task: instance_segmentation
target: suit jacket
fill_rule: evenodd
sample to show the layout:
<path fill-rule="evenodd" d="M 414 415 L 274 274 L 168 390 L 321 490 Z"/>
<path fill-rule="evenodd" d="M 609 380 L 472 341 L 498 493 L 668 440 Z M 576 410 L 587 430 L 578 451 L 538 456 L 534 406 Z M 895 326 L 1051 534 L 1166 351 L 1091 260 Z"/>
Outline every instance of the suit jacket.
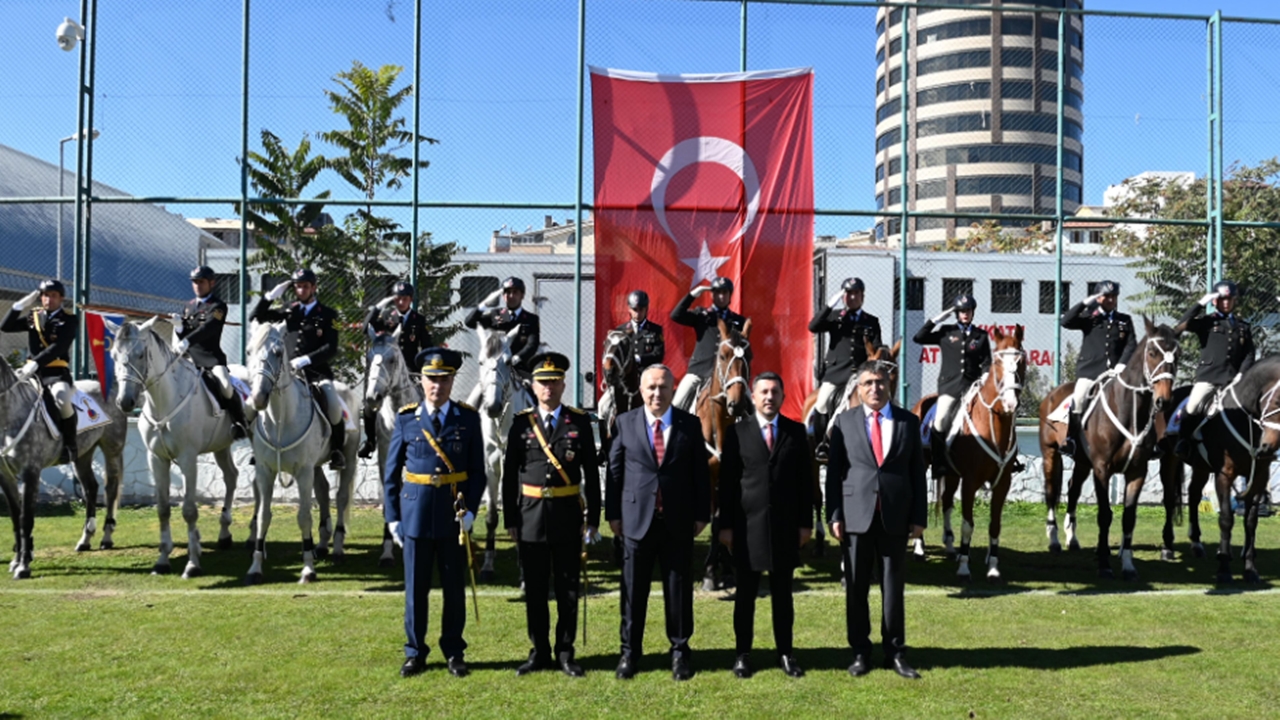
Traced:
<path fill-rule="evenodd" d="M 505 525 L 507 529 L 519 528 L 521 542 L 568 542 L 576 545 L 581 539 L 580 529 L 584 521 L 590 526 L 599 526 L 601 491 L 593 428 L 589 416 L 582 410 L 562 405 L 554 431 L 548 433 L 543 420 L 531 409 L 517 415 L 508 434 L 502 472 L 502 491 Z M 578 494 L 558 498 L 528 497 L 523 494 L 523 485 L 553 488 L 567 485 L 559 472 L 549 460 L 534 430 L 533 423 L 538 423 L 538 428 L 572 484 L 581 486 Z"/>
<path fill-rule="evenodd" d="M 864 311 L 852 311 L 847 308 L 840 308 L 838 312 L 828 306 L 821 307 L 807 326 L 812 334 L 827 332 L 829 336 L 829 344 L 823 365 L 819 373 L 819 380 L 839 386 L 845 384 L 857 367 L 866 361 L 867 357 L 865 342 L 869 341 L 874 345 L 881 344 L 881 330 L 878 318 Z"/>
<path fill-rule="evenodd" d="M 301 303 L 295 301 L 285 309 L 271 309 L 272 302 L 264 296 L 256 305 L 251 315 L 251 319 L 258 322 L 278 322 L 283 320 L 286 324 L 286 341 L 291 358 L 309 356 L 311 363 L 302 370 L 308 382 L 313 383 L 321 379 L 333 380 L 333 373 L 329 363 L 338 350 L 340 322 L 336 311 L 317 301 L 309 314 L 305 312 Z"/>
<path fill-rule="evenodd" d="M 227 304 L 212 292 L 203 302 L 198 298 L 190 300 L 183 308 L 181 324 L 177 331 L 178 337 L 189 342 L 187 354 L 198 368 L 205 369 L 227 365 L 227 358 L 221 347 L 221 339 L 228 310 Z"/>
<path fill-rule="evenodd" d="M 907 535 L 912 525 L 927 526 L 927 490 L 918 418 L 898 406 L 890 404 L 894 424 L 892 443 L 882 465 L 877 466 L 866 427 L 867 415 L 863 406 L 840 413 L 832 424 L 826 486 L 827 523 L 841 522 L 846 533 L 864 533 L 871 527 L 879 499 L 884 527 L 888 533 Z"/>
<path fill-rule="evenodd" d="M 1186 331 L 1196 335 L 1202 350 L 1200 362 L 1196 369 L 1195 382 L 1208 382 L 1219 386 L 1229 384 L 1237 374 L 1247 371 L 1254 364 L 1256 351 L 1250 324 L 1237 316 L 1228 318 L 1217 312 L 1212 315 L 1203 315 L 1205 306 L 1197 304 L 1185 313 L 1180 322 L 1186 324 Z"/>
<path fill-rule="evenodd" d="M 722 450 L 718 494 L 721 526 L 733 529 L 733 555 L 738 562 L 754 571 L 793 569 L 799 562 L 798 544 L 800 528 L 812 528 L 813 458 L 804 425 L 780 415 L 777 419 L 777 432 L 771 453 L 764 440 L 762 428 L 754 416 L 734 424 L 726 435 Z"/>
<path fill-rule="evenodd" d="M 1077 362 L 1077 378 L 1094 379 L 1118 364 L 1127 364 L 1136 348 L 1136 335 L 1134 323 L 1130 315 L 1118 312 L 1108 314 L 1102 311 L 1095 301 L 1077 303 L 1064 314 L 1060 323 L 1063 328 L 1083 331 L 1083 338 Z"/>
<path fill-rule="evenodd" d="M 923 345 L 940 345 L 941 365 L 937 387 L 937 393 L 959 397 L 963 394 L 973 382 L 980 378 L 991 364 L 991 351 L 988 332 L 975 325 L 970 325 L 967 331 L 963 330 L 956 324 L 936 325 L 929 319 L 913 338 L 914 342 Z"/>
<path fill-rule="evenodd" d="M 468 473 L 467 480 L 452 486 L 434 486 L 402 482 L 401 471 L 423 474 L 444 474 L 452 472 L 422 433 L 431 431 L 430 420 L 419 415 L 417 402 L 402 408 L 397 416 L 390 443 L 383 477 L 384 491 L 384 518 L 388 523 L 398 521 L 406 538 L 457 538 L 459 530 L 454 505 L 454 490 L 464 498 L 467 510 L 476 513 L 487 483 L 484 456 L 484 445 L 478 412 L 454 401 L 450 406 L 440 430 L 433 436 L 454 466 L 454 471 Z"/>
<path fill-rule="evenodd" d="M 691 542 L 694 522 L 710 522 L 711 506 L 708 455 L 698 417 L 672 407 L 672 426 L 665 447 L 663 463 L 659 466 L 651 446 L 644 408 L 640 407 L 619 415 L 616 421 L 616 433 L 611 443 L 606 482 L 605 520 L 621 520 L 624 536 L 636 539 L 644 538 L 654 517 L 656 492 L 661 488 L 665 524 L 669 532 L 680 527 L 677 538 Z"/>
<path fill-rule="evenodd" d="M 704 379 L 710 377 L 715 367 L 716 355 L 721 339 L 718 327 L 718 320 L 723 319 L 729 328 L 741 331 L 746 321 L 745 317 L 726 308 L 722 311 L 711 307 L 690 308 L 696 297 L 690 294 L 684 297 L 671 312 L 670 317 L 673 322 L 695 329 L 696 343 L 687 368 L 687 372 Z M 748 363 L 752 358 L 748 350 Z"/>

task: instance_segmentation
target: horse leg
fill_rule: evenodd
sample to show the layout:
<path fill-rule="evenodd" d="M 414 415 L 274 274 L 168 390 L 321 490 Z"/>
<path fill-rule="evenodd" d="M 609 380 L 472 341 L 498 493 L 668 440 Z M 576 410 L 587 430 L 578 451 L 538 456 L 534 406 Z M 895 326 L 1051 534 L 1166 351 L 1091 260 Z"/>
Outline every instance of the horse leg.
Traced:
<path fill-rule="evenodd" d="M 238 470 L 234 463 L 231 448 L 228 447 L 213 453 L 215 461 L 222 475 L 224 483 L 224 499 L 219 516 L 219 532 L 216 546 L 217 550 L 230 550 L 233 546 L 233 538 L 230 528 L 232 521 L 231 509 L 233 505 L 238 479 Z"/>
<path fill-rule="evenodd" d="M 1133 563 L 1133 538 L 1135 530 L 1138 501 L 1145 482 L 1145 463 L 1143 468 L 1131 471 L 1126 477 L 1126 486 L 1122 519 L 1122 541 L 1120 555 L 1122 570 L 1122 578 L 1127 581 L 1133 581 L 1138 579 L 1138 574 Z"/>
<path fill-rule="evenodd" d="M 202 572 L 200 562 L 202 547 L 198 524 L 199 511 L 196 499 L 197 491 L 197 456 L 193 450 L 183 454 L 176 460 L 184 478 L 183 505 L 182 513 L 187 525 L 188 535 L 188 562 L 181 577 L 188 579 L 200 576 Z"/>
<path fill-rule="evenodd" d="M 320 519 L 319 526 L 320 543 L 313 548 L 314 557 L 321 558 L 328 557 L 328 546 L 332 533 L 332 522 L 330 510 L 331 486 L 328 474 L 321 466 L 312 470 L 312 485 L 314 489 L 314 500 L 318 507 Z M 309 533 L 303 537 L 309 537 Z"/>
<path fill-rule="evenodd" d="M 1219 502 L 1218 520 L 1220 533 L 1220 541 L 1217 556 L 1218 561 L 1217 582 L 1223 584 L 1232 583 L 1230 543 L 1234 522 L 1234 514 L 1232 506 L 1233 477 L 1220 471 L 1215 474 L 1215 487 Z"/>
<path fill-rule="evenodd" d="M 73 471 L 84 492 L 86 517 L 82 530 L 82 535 L 75 548 L 77 552 L 83 552 L 91 550 L 91 541 L 96 532 L 96 511 L 98 492 L 98 482 L 92 466 L 93 451 L 91 450 L 75 458 L 73 465 Z"/>
<path fill-rule="evenodd" d="M 976 489 L 971 489 L 967 483 L 961 489 L 962 520 L 961 533 L 961 542 L 958 555 L 959 565 L 957 572 L 957 577 L 961 583 L 968 583 L 971 578 L 969 563 L 970 548 L 974 527 L 973 511 Z M 947 482 L 950 482 L 950 475 Z"/>
<path fill-rule="evenodd" d="M 116 526 L 116 515 L 118 510 L 122 486 L 123 472 L 123 450 L 118 448 L 113 452 L 109 452 L 104 445 L 105 487 L 106 515 L 100 549 L 105 550 L 114 548 L 113 534 Z"/>
<path fill-rule="evenodd" d="M 1192 555 L 1196 558 L 1206 558 L 1206 551 L 1202 542 L 1202 537 L 1199 514 L 1204 488 L 1208 480 L 1208 471 L 1193 465 L 1192 477 L 1188 489 L 1187 503 L 1188 507 L 1188 538 L 1191 544 Z"/>
<path fill-rule="evenodd" d="M 336 501 L 336 517 L 333 538 L 333 548 L 330 559 L 334 563 L 342 563 L 345 558 L 345 550 L 346 522 L 349 518 L 349 510 L 354 490 L 355 476 L 357 465 L 353 458 L 349 458 L 344 469 L 339 472 L 339 483 Z"/>
<path fill-rule="evenodd" d="M 1077 551 L 1081 549 L 1077 534 L 1077 509 L 1085 478 L 1089 472 L 1088 466 L 1083 463 L 1075 463 L 1073 468 L 1071 479 L 1068 488 L 1068 499 L 1066 512 L 1065 531 L 1068 542 L 1068 551 Z"/>
<path fill-rule="evenodd" d="M 987 559 L 987 581 L 998 584 L 1002 579 L 998 566 L 1000 537 L 1002 529 L 1002 512 L 1012 481 L 1012 467 L 1005 467 L 997 478 L 996 483 L 992 490 L 990 506 L 989 533 L 989 545 Z"/>
<path fill-rule="evenodd" d="M 1113 518 L 1113 513 L 1109 499 L 1109 491 L 1110 475 L 1104 475 L 1094 468 L 1093 475 L 1098 516 L 1098 537 L 1096 549 L 1099 577 L 1107 579 L 1115 578 L 1110 563 L 1109 531 Z"/>
<path fill-rule="evenodd" d="M 498 531 L 499 517 L 496 499 L 500 491 L 498 482 L 494 480 L 491 473 L 487 490 L 488 498 L 486 504 L 485 522 L 486 534 L 483 563 L 479 575 L 479 582 L 486 583 L 493 583 L 496 579 L 496 573 L 494 567 L 496 555 L 496 538 Z"/>
<path fill-rule="evenodd" d="M 1168 452 L 1160 461 L 1160 471 L 1165 519 L 1162 534 L 1161 561 L 1175 561 L 1174 545 L 1175 541 L 1174 524 L 1180 520 L 1179 516 L 1182 502 L 1182 462 Z"/>
<path fill-rule="evenodd" d="M 251 566 L 245 581 L 247 585 L 261 584 L 264 578 L 263 565 L 266 555 L 266 538 L 272 515 L 271 507 L 275 483 L 275 471 L 269 468 L 267 462 L 259 461 L 255 466 L 255 483 L 257 498 L 256 525 L 253 529 L 252 539 L 254 547 Z"/>
<path fill-rule="evenodd" d="M 1060 499 L 1063 474 L 1062 460 L 1056 449 L 1051 447 L 1044 447 L 1042 460 L 1045 483 L 1045 501 L 1047 510 L 1046 523 L 1046 535 L 1049 542 L 1049 552 L 1056 554 L 1061 553 L 1062 549 L 1059 538 L 1059 532 L 1056 514 Z"/>
<path fill-rule="evenodd" d="M 148 463 L 152 478 L 154 479 L 157 509 L 160 528 L 160 537 L 159 558 L 153 566 L 152 574 L 162 575 L 171 573 L 170 556 L 174 547 L 170 527 L 171 508 L 170 503 L 171 481 L 171 465 L 169 460 L 164 459 L 153 453 L 148 453 Z"/>
<path fill-rule="evenodd" d="M 34 552 L 33 533 L 36 502 L 39 486 L 40 472 L 39 468 L 28 467 L 23 473 L 23 493 L 21 510 L 15 508 L 10 511 L 20 517 L 21 526 L 18 556 L 18 563 L 13 572 L 14 579 L 29 579 L 31 575 L 31 567 Z"/>
<path fill-rule="evenodd" d="M 955 501 L 955 495 L 959 478 L 947 477 L 941 490 L 942 495 L 941 499 L 943 510 L 944 529 L 943 536 L 945 554 L 948 559 L 953 560 L 958 559 L 954 544 L 955 538 L 952 522 L 952 517 Z"/>
<path fill-rule="evenodd" d="M 9 572 L 13 574 L 19 564 L 22 541 L 22 501 L 17 482 L 21 481 L 24 476 L 12 477 L 0 470 L 0 488 L 3 492 L 8 508 L 14 534 L 13 556 L 8 568 Z"/>
<path fill-rule="evenodd" d="M 299 584 L 308 584 L 316 580 L 315 559 L 317 555 L 317 549 L 312 536 L 312 516 L 311 499 L 313 486 L 321 482 L 326 486 L 324 496 L 326 506 L 328 498 L 327 480 L 324 471 L 304 464 L 295 476 L 299 490 L 299 504 L 297 520 L 302 539 L 303 563 Z M 322 513 L 325 517 L 324 522 L 328 521 L 327 507 L 322 506 Z M 322 481 L 317 481 L 316 477 L 326 478 Z"/>

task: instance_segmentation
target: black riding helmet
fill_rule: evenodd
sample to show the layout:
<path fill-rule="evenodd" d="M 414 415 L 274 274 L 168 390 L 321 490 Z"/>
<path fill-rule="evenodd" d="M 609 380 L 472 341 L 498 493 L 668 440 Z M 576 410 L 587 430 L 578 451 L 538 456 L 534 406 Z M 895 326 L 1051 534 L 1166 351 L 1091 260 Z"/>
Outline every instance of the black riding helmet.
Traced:
<path fill-rule="evenodd" d="M 956 312 L 971 312 L 975 310 L 977 306 L 975 298 L 971 295 L 962 293 L 956 296 L 953 301 L 952 306 Z"/>
<path fill-rule="evenodd" d="M 1228 280 L 1220 280 L 1213 286 L 1213 290 L 1224 297 L 1238 297 L 1239 293 L 1238 285 L 1234 281 Z"/>
<path fill-rule="evenodd" d="M 1096 287 L 1097 294 L 1100 294 L 1106 296 L 1118 295 L 1120 291 L 1120 286 L 1118 282 L 1107 280 L 1098 283 Z"/>
<path fill-rule="evenodd" d="M 46 279 L 39 284 L 39 291 L 42 295 L 47 292 L 56 292 L 65 297 L 66 295 L 66 289 L 61 281 L 54 279 Z"/>
<path fill-rule="evenodd" d="M 310 268 L 302 268 L 295 271 L 290 280 L 295 283 L 301 282 L 305 282 L 313 284 L 317 284 L 318 280 L 316 275 Z"/>
<path fill-rule="evenodd" d="M 413 285 L 405 281 L 398 281 L 393 288 L 393 294 L 399 296 L 414 297 L 414 289 Z"/>
<path fill-rule="evenodd" d="M 524 282 L 520 278 L 512 276 L 503 281 L 502 288 L 504 291 L 509 290 L 516 290 L 522 292 L 526 290 Z"/>
<path fill-rule="evenodd" d="M 865 285 L 862 279 L 855 277 L 851 277 L 843 281 L 842 286 L 843 292 L 847 293 L 865 291 Z"/>
<path fill-rule="evenodd" d="M 648 294 L 642 290 L 633 290 L 627 297 L 628 308 L 638 310 L 648 308 L 650 303 Z"/>
<path fill-rule="evenodd" d="M 733 283 L 729 278 L 721 277 L 717 277 L 710 283 L 710 288 L 713 292 L 718 291 L 726 291 L 730 293 L 734 293 L 734 287 Z"/>
<path fill-rule="evenodd" d="M 211 280 L 215 279 L 215 273 L 212 268 L 203 265 L 197 267 L 191 271 L 190 278 L 192 281 L 201 280 Z"/>

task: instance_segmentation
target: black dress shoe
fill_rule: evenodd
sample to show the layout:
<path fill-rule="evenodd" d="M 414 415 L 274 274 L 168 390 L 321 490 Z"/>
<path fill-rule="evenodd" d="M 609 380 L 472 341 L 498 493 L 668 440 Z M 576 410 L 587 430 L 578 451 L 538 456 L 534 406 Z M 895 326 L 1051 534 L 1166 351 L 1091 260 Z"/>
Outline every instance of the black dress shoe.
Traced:
<path fill-rule="evenodd" d="M 447 670 L 455 677 L 462 678 L 468 676 L 470 672 L 468 667 L 464 660 L 460 657 L 449 658 L 447 662 Z"/>
<path fill-rule="evenodd" d="M 400 669 L 400 676 L 407 678 L 423 673 L 426 669 L 426 665 L 425 658 L 418 656 L 407 657 Z"/>
<path fill-rule="evenodd" d="M 921 679 L 920 674 L 906 662 L 905 658 L 901 656 L 896 656 L 891 658 L 887 658 L 885 662 L 885 668 L 894 670 L 899 676 L 909 679 Z"/>
<path fill-rule="evenodd" d="M 793 654 L 782 654 L 779 659 L 779 664 L 786 675 L 795 678 L 799 678 L 804 676 L 804 671 L 799 665 Z"/>
<path fill-rule="evenodd" d="M 689 659 L 683 655 L 679 655 L 673 658 L 672 673 L 673 679 L 679 681 L 685 681 L 691 679 L 694 674 L 690 665 Z"/>
<path fill-rule="evenodd" d="M 617 679 L 624 680 L 628 680 L 634 678 L 638 669 L 636 664 L 631 657 L 623 655 L 621 658 L 616 669 L 615 675 Z"/>
<path fill-rule="evenodd" d="M 517 676 L 522 676 L 530 674 L 534 672 L 552 667 L 549 658 L 532 650 L 527 660 L 516 669 Z"/>
<path fill-rule="evenodd" d="M 848 673 L 854 677 L 859 677 L 867 675 L 871 669 L 868 659 L 865 655 L 860 654 L 855 656 L 854 661 L 848 668 Z"/>
<path fill-rule="evenodd" d="M 571 653 L 561 653 L 559 659 L 559 666 L 563 673 L 571 677 L 584 677 L 585 673 L 584 669 L 575 661 Z"/>
<path fill-rule="evenodd" d="M 731 670 L 735 676 L 740 679 L 746 679 L 752 677 L 753 670 L 749 661 L 749 657 L 746 653 L 737 655 Z"/>

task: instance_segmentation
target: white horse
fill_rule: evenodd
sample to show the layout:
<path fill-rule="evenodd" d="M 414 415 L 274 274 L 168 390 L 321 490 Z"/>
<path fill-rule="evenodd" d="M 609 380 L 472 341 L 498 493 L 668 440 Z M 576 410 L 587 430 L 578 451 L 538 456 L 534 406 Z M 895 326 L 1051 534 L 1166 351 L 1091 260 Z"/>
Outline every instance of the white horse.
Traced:
<path fill-rule="evenodd" d="M 400 349 L 399 342 L 400 326 L 391 334 L 379 334 L 374 337 L 368 355 L 364 400 L 365 406 L 375 408 L 377 413 L 377 468 L 380 484 L 386 464 L 386 457 L 398 410 L 408 404 L 422 401 L 421 386 L 413 381 L 408 368 L 408 364 Z M 383 549 L 378 564 L 383 567 L 390 567 L 395 564 L 394 547 L 389 531 L 384 525 Z"/>
<path fill-rule="evenodd" d="M 62 441 L 40 417 L 41 392 L 39 380 L 21 382 L 6 362 L 0 360 L 0 487 L 8 503 L 15 537 L 14 556 L 9 565 L 9 571 L 15 579 L 31 578 L 34 515 L 41 470 L 57 464 L 62 448 Z M 84 491 L 86 503 L 86 519 L 76 551 L 89 551 L 96 528 L 96 503 L 99 485 L 92 466 L 94 450 L 99 447 L 104 454 L 106 481 L 106 518 L 101 546 L 102 550 L 114 547 L 112 538 L 123 473 L 123 453 L 126 439 L 127 419 L 121 411 L 105 402 L 97 382 L 82 381 L 75 384 L 78 389 L 94 396 L 111 419 L 111 424 L 78 433 L 78 455 L 74 463 L 74 474 Z M 22 485 L 21 497 L 18 486 L 20 480 Z"/>
<path fill-rule="evenodd" d="M 298 483 L 298 523 L 303 542 L 303 566 L 300 583 L 310 583 L 316 579 L 311 507 L 316 467 L 328 459 L 328 446 L 331 427 L 304 380 L 290 374 L 288 354 L 284 340 L 283 325 L 262 324 L 256 327 L 250 343 L 252 388 L 251 398 L 254 408 L 259 412 L 253 435 L 257 508 L 255 521 L 253 560 L 245 582 L 251 585 L 263 582 L 263 563 L 266 556 L 266 538 L 272 517 L 272 502 L 277 474 L 288 474 Z"/>
<path fill-rule="evenodd" d="M 200 371 L 193 362 L 170 349 L 153 328 L 157 317 L 140 324 L 123 323 L 111 349 L 117 386 L 116 405 L 125 412 L 132 412 L 141 399 L 142 408 L 138 422 L 139 433 L 148 451 L 147 461 L 154 484 L 160 527 L 160 556 L 153 568 L 153 574 L 168 574 L 171 570 L 170 555 L 174 548 L 170 526 L 171 465 L 177 463 L 184 480 L 182 514 L 188 529 L 188 560 L 182 578 L 201 576 L 201 538 L 197 523 L 199 514 L 196 489 L 198 455 L 212 452 L 223 477 L 225 489 L 217 547 L 222 551 L 232 546 L 231 511 L 239 475 L 230 451 L 234 439 L 231 418 L 206 390 Z M 244 366 L 231 366 L 231 373 L 242 380 L 248 378 Z"/>
<path fill-rule="evenodd" d="M 515 415 L 529 406 L 529 398 L 512 368 L 508 332 L 490 331 L 478 326 L 476 330 L 480 340 L 479 379 L 471 397 L 477 400 L 485 446 L 486 471 L 488 475 L 485 556 L 480 575 L 481 582 L 491 582 L 495 579 L 494 562 L 496 553 L 495 542 L 499 517 L 498 501 L 501 496 L 502 469 L 506 439 Z"/>

